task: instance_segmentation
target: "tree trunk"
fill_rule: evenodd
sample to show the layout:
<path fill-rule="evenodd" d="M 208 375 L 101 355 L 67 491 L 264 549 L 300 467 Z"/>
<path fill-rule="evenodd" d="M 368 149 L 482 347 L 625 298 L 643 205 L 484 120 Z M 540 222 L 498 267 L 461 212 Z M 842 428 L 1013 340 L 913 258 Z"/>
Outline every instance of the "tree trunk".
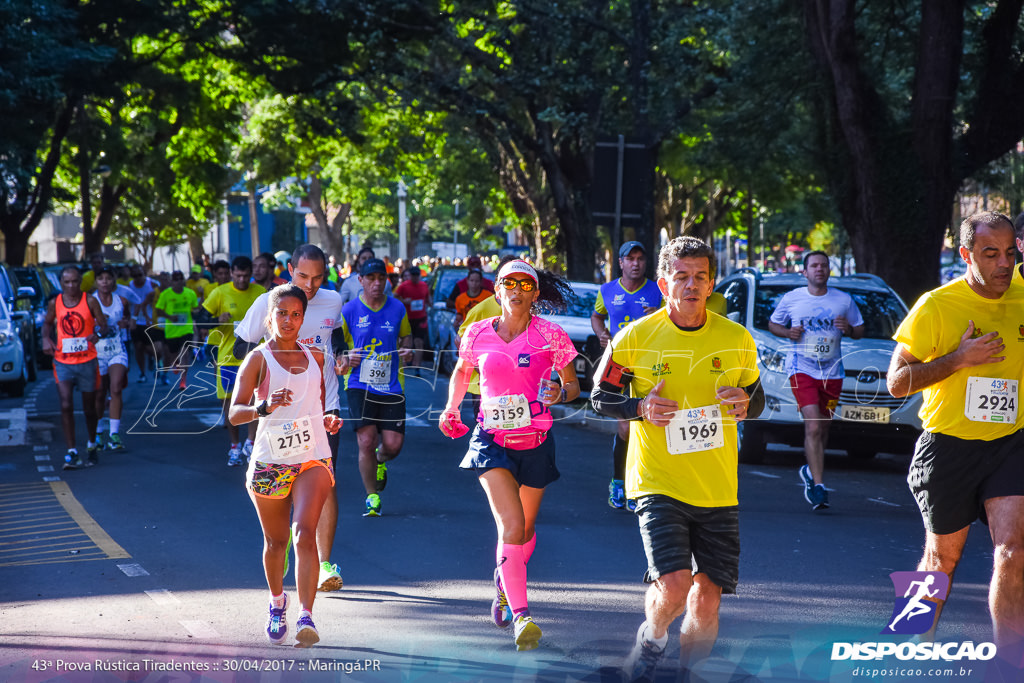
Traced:
<path fill-rule="evenodd" d="M 838 141 L 846 155 L 831 169 L 830 178 L 859 271 L 878 274 L 910 303 L 939 282 L 939 255 L 950 216 L 950 208 L 959 180 L 953 176 L 953 111 L 962 48 L 963 0 L 931 0 L 922 3 L 921 35 L 909 125 L 899 125 L 865 74 L 860 63 L 855 26 L 855 0 L 809 0 L 804 4 L 810 48 L 832 89 L 829 118 L 839 132 Z"/>
<path fill-rule="evenodd" d="M 121 200 L 127 188 L 125 184 L 111 185 L 104 178 L 100 196 L 100 204 L 96 215 L 95 222 L 89 230 L 84 229 L 87 224 L 83 221 L 83 240 L 84 250 L 87 255 L 93 253 L 102 252 L 103 244 L 109 232 L 114 215 L 121 204 Z"/>
<path fill-rule="evenodd" d="M 190 258 L 190 265 L 198 263 L 203 263 L 203 257 L 205 254 L 202 235 L 188 235 L 188 242 Z"/>

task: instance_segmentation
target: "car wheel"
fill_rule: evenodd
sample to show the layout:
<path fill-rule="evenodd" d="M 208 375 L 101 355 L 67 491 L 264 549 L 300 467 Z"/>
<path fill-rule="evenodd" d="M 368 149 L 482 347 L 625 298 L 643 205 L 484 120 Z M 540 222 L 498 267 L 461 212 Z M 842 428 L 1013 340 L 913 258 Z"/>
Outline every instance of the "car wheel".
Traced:
<path fill-rule="evenodd" d="M 873 458 L 878 454 L 876 449 L 869 447 L 851 447 L 846 449 L 847 455 L 851 458 L 859 460 L 869 460 Z"/>
<path fill-rule="evenodd" d="M 738 456 L 740 463 L 751 464 L 759 464 L 763 462 L 767 446 L 764 432 L 761 427 L 753 422 L 741 421 L 738 426 L 739 451 Z"/>
<path fill-rule="evenodd" d="M 37 379 L 37 367 L 35 355 L 31 350 L 25 356 L 24 363 L 27 367 L 27 380 L 34 383 Z"/>
<path fill-rule="evenodd" d="M 24 396 L 26 386 L 28 381 L 27 376 L 27 369 L 23 363 L 23 370 L 21 376 L 15 381 L 6 384 L 5 388 L 8 394 L 13 397 L 19 398 Z"/>

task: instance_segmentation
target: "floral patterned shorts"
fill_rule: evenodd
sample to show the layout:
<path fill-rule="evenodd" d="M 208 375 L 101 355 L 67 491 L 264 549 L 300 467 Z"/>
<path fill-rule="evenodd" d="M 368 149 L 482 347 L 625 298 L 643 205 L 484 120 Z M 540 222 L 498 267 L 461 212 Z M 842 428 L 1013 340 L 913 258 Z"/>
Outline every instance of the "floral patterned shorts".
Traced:
<path fill-rule="evenodd" d="M 272 498 L 283 498 L 289 495 L 293 484 L 299 474 L 313 467 L 322 466 L 330 473 L 332 485 L 334 485 L 334 474 L 330 458 L 319 460 L 313 460 L 297 464 L 276 464 L 257 461 L 252 474 L 245 486 L 257 496 Z"/>

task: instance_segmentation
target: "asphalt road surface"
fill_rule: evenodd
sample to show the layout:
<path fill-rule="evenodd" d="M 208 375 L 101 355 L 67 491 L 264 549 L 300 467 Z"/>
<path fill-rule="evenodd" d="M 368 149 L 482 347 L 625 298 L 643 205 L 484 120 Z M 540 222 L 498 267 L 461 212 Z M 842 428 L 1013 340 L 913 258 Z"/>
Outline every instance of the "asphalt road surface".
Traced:
<path fill-rule="evenodd" d="M 615 681 L 642 619 L 645 561 L 634 515 L 607 506 L 611 437 L 592 425 L 560 423 L 555 430 L 561 479 L 548 489 L 539 519 L 537 548 L 529 567 L 530 608 L 544 635 L 538 650 L 517 654 L 511 633 L 490 623 L 495 528 L 483 493 L 473 476 L 457 469 L 469 437 L 453 443 L 434 426 L 448 383 L 429 374 L 408 378 L 409 422 L 404 450 L 391 467 L 380 519 L 364 518 L 352 431 L 344 427 L 338 469 L 339 523 L 333 560 L 339 564 L 345 585 L 339 592 L 318 594 L 314 611 L 322 642 L 308 650 L 268 645 L 264 635 L 268 594 L 261 566 L 262 535 L 243 485 L 244 468 L 227 468 L 227 434 L 199 369 L 193 369 L 189 391 L 137 382 L 133 367 L 123 421 L 127 451 L 103 454 L 98 467 L 62 473 L 63 442 L 52 375 L 42 372 L 25 399 L 0 398 L 0 427 L 15 444 L 0 449 L 0 681 L 340 681 Z M 894 590 L 889 573 L 916 569 L 924 531 L 905 482 L 908 455 L 883 455 L 867 463 L 830 453 L 827 464 L 832 509 L 814 514 L 804 500 L 797 474 L 802 452 L 773 447 L 765 465 L 740 467 L 742 555 L 739 592 L 722 602 L 720 636 L 714 651 L 691 681 L 870 681 L 866 667 L 891 669 L 873 680 L 999 680 L 985 661 L 831 660 L 835 642 L 906 641 L 879 635 L 893 613 Z M 986 528 L 976 523 L 939 626 L 940 641 L 991 641 L 986 594 L 993 556 Z M 673 635 L 665 661 L 663 680 L 674 680 L 678 643 Z M 78 416 L 79 442 L 84 447 L 84 421 Z"/>

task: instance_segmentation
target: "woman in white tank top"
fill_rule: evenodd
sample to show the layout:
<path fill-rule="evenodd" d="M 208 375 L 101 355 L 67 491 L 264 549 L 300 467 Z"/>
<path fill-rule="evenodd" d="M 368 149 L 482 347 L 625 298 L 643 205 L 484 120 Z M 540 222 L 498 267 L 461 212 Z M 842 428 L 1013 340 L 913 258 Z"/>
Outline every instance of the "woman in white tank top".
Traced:
<path fill-rule="evenodd" d="M 301 610 L 296 626 L 296 647 L 309 647 L 320 640 L 311 615 L 319 577 L 319 564 L 315 536 L 320 513 L 335 482 L 326 432 L 337 433 L 342 419 L 324 413 L 323 353 L 296 342 L 308 302 L 304 292 L 294 285 L 283 285 L 271 291 L 268 301 L 270 339 L 247 355 L 239 371 L 229 413 L 231 424 L 240 425 L 259 419 L 254 446 L 245 485 L 256 508 L 264 534 L 263 564 L 271 598 L 266 633 L 272 644 L 283 644 L 287 635 L 286 614 L 288 599 L 283 589 L 284 571 L 289 534 L 289 522 L 293 521 L 296 556 L 295 575 Z"/>

